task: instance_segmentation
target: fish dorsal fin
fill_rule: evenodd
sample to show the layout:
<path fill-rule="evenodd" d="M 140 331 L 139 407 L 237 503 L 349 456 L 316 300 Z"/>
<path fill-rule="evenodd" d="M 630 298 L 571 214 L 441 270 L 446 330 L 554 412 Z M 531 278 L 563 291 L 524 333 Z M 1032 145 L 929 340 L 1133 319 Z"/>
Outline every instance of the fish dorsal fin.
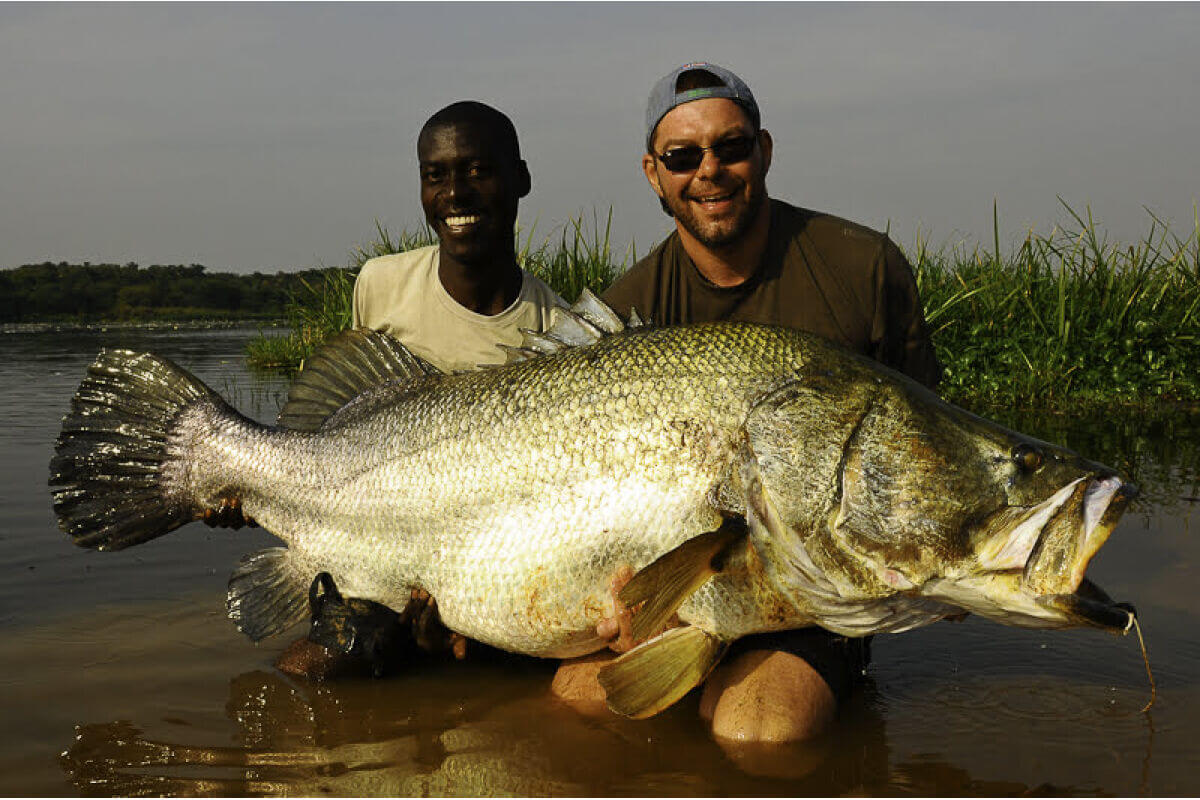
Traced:
<path fill-rule="evenodd" d="M 594 295 L 590 289 L 584 288 L 574 306 L 571 306 L 571 311 L 579 315 L 606 333 L 620 333 L 628 327 L 639 327 L 643 321 L 639 319 L 634 323 L 623 323 L 618 314 L 609 307 L 605 301 Z"/>
<path fill-rule="evenodd" d="M 575 304 L 568 309 L 559 308 L 555 310 L 553 323 L 549 329 L 541 333 L 523 328 L 524 341 L 521 347 L 500 346 L 509 355 L 509 363 L 525 360 L 569 348 L 590 344 L 602 338 L 645 325 L 637 314 L 636 309 L 631 310 L 630 321 L 624 322 L 616 312 L 588 289 L 584 288 Z"/>
<path fill-rule="evenodd" d="M 397 339 L 383 332 L 361 328 L 341 332 L 331 338 L 306 362 L 290 389 L 287 401 L 279 413 L 278 425 L 299 431 L 316 431 L 333 414 L 365 391 L 393 381 L 409 381 L 441 373 L 436 368 L 411 353 Z"/>

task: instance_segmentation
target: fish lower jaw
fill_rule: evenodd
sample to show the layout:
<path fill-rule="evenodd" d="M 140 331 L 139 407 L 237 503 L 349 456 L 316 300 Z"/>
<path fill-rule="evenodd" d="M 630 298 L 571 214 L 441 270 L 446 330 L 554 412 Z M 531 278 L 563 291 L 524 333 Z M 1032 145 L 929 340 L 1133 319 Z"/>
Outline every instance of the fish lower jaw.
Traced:
<path fill-rule="evenodd" d="M 1090 598 L 1082 594 L 1065 594 L 1061 595 L 1042 595 L 1037 598 L 1038 603 L 1063 615 L 1070 619 L 1072 625 L 1098 628 L 1114 634 L 1124 635 L 1132 629 L 1136 618 L 1136 612 L 1131 605 Z"/>
<path fill-rule="evenodd" d="M 1054 593 L 1032 593 L 1019 582 L 1019 575 L 998 575 L 994 574 L 934 579 L 922 587 L 922 595 L 939 600 L 999 623 L 1019 627 L 1041 629 L 1058 629 L 1078 627 L 1095 627 L 1113 633 L 1125 633 L 1130 629 L 1135 612 L 1131 606 L 1114 602 L 1092 582 L 1085 579 L 1076 590 Z"/>
<path fill-rule="evenodd" d="M 1022 627 L 1043 628 L 1056 628 L 1069 626 L 1058 611 L 1039 604 L 1036 597 L 1019 590 L 1014 585 L 1016 576 L 980 575 L 969 575 L 955 578 L 936 578 L 926 583 L 922 588 L 922 595 L 1003 624 Z"/>

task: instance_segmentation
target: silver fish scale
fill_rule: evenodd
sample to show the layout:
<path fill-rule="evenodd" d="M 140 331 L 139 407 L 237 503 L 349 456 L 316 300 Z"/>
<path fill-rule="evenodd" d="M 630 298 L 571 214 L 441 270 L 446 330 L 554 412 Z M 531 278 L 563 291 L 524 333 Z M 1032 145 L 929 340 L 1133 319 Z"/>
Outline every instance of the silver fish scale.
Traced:
<path fill-rule="evenodd" d="M 329 570 L 345 593 L 401 608 L 413 587 L 426 588 L 436 599 L 446 625 L 471 638 L 534 655 L 568 656 L 595 650 L 594 624 L 610 611 L 609 579 L 622 563 L 640 567 L 721 521 L 709 493 L 728 471 L 738 433 L 753 402 L 785 381 L 806 356 L 810 343 L 778 329 L 726 325 L 638 331 L 505 367 L 433 379 L 423 391 L 385 386 L 366 414 L 350 414 L 314 434 L 261 429 L 239 418 L 210 419 L 214 411 L 190 412 L 177 428 L 175 447 L 190 450 L 187 490 L 208 504 L 232 491 L 242 496 L 245 511 L 288 544 L 302 575 Z M 745 633 L 747 603 L 733 603 L 723 618 L 729 591 L 698 593 L 679 613 L 684 620 L 694 617 L 714 632 Z"/>

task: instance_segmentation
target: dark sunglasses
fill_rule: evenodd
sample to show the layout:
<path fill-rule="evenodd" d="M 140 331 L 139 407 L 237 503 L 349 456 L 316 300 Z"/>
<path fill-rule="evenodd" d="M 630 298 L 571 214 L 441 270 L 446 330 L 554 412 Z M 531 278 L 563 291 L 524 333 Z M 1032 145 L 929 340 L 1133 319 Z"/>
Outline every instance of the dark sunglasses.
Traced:
<path fill-rule="evenodd" d="M 680 173 L 695 171 L 701 165 L 705 151 L 711 151 L 720 163 L 725 164 L 739 163 L 750 157 L 756 141 L 755 137 L 740 136 L 723 140 L 709 147 L 703 147 L 692 145 L 674 148 L 655 156 L 669 172 Z"/>

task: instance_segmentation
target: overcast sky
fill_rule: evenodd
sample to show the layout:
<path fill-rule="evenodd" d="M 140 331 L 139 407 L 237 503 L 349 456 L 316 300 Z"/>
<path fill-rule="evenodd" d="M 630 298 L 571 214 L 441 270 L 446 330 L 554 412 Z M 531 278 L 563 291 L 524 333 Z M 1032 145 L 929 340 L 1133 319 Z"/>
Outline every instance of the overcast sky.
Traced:
<path fill-rule="evenodd" d="M 1191 232 L 1200 176 L 1200 4 L 1039 4 L 678 4 L 96 4 L 0 5 L 0 268 L 48 260 L 77 262 L 202 263 L 212 270 L 269 271 L 346 263 L 350 247 L 370 240 L 376 218 L 394 230 L 420 225 L 414 137 L 429 114 L 456 99 L 480 99 L 511 115 L 535 184 L 519 220 L 539 238 L 555 234 L 572 215 L 614 212 L 614 239 L 644 252 L 670 229 L 640 172 L 644 106 L 651 84 L 679 63 L 707 59 L 731 68 L 752 86 L 776 145 L 767 189 L 774 196 L 890 231 L 901 246 L 911 247 L 919 229 L 935 244 L 963 240 L 990 243 L 993 198 L 998 200 L 1004 241 L 1069 220 L 1056 198 L 1091 211 L 1114 240 L 1136 240 L 1148 230 L 1150 207 L 1182 235 Z"/>

